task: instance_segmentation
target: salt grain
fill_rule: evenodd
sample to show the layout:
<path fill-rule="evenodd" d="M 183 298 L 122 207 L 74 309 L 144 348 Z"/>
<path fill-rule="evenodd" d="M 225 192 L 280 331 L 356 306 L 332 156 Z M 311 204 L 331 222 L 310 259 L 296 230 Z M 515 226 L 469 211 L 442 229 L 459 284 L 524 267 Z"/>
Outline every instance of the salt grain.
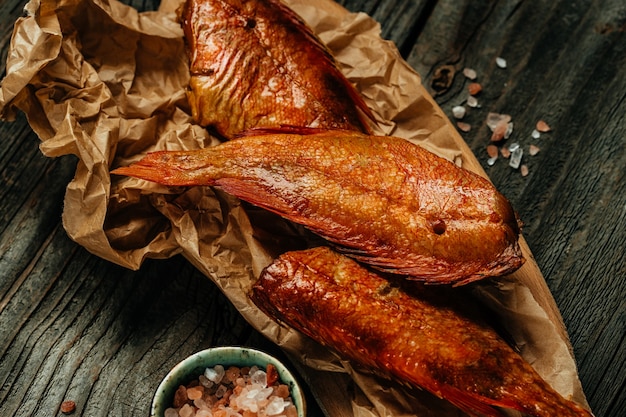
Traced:
<path fill-rule="evenodd" d="M 212 368 L 206 368 L 205 372 L 204 374 L 207 379 L 216 384 L 220 383 L 225 373 L 224 367 L 221 365 L 217 365 Z"/>
<path fill-rule="evenodd" d="M 267 386 L 267 375 L 265 371 L 259 369 L 250 375 L 252 384 L 258 384 L 262 386 Z"/>
<path fill-rule="evenodd" d="M 474 96 L 481 92 L 482 91 L 482 87 L 481 84 L 477 83 L 473 82 L 475 83 L 470 83 L 468 86 L 468 91 L 470 95 Z"/>
<path fill-rule="evenodd" d="M 541 135 L 539 131 L 536 129 L 534 129 L 531 134 L 531 137 L 535 139 L 539 139 Z"/>
<path fill-rule="evenodd" d="M 523 177 L 525 177 L 529 174 L 529 170 L 527 165 L 521 165 L 520 170 L 520 172 Z"/>
<path fill-rule="evenodd" d="M 503 146 L 500 150 L 500 154 L 506 159 L 510 157 L 511 153 L 511 152 L 508 148 L 504 147 Z"/>
<path fill-rule="evenodd" d="M 64 414 L 72 414 L 76 410 L 76 406 L 75 402 L 70 400 L 65 400 L 67 401 L 63 401 L 60 407 L 60 411 Z"/>
<path fill-rule="evenodd" d="M 215 393 L 215 394 L 217 398 L 221 398 L 225 395 L 228 390 L 228 387 L 224 385 L 219 385 Z"/>
<path fill-rule="evenodd" d="M 265 411 L 268 416 L 278 415 L 284 411 L 286 404 L 284 400 L 282 398 L 278 397 L 273 397 L 268 404 Z"/>
<path fill-rule="evenodd" d="M 531 156 L 535 156 L 540 150 L 540 148 L 535 145 L 533 145 L 531 144 L 529 148 L 529 153 Z"/>
<path fill-rule="evenodd" d="M 494 145 L 488 145 L 486 149 L 487 151 L 488 156 L 491 158 L 496 158 L 498 155 L 498 147 Z"/>
<path fill-rule="evenodd" d="M 464 76 L 469 79 L 472 80 L 476 79 L 477 78 L 477 74 L 476 71 L 470 68 L 464 68 L 463 71 Z"/>
<path fill-rule="evenodd" d="M 496 64 L 499 68 L 503 68 L 503 69 L 507 67 L 507 63 L 505 59 L 500 57 L 497 57 L 496 60 Z"/>
<path fill-rule="evenodd" d="M 452 109 L 453 116 L 457 119 L 461 119 L 465 116 L 466 112 L 466 110 L 464 106 L 454 106 Z"/>
<path fill-rule="evenodd" d="M 509 138 L 513 131 L 513 123 L 511 122 L 510 121 L 507 125 L 507 126 L 506 130 L 504 134 L 504 138 L 507 139 Z"/>
<path fill-rule="evenodd" d="M 509 162 L 509 166 L 515 169 L 519 168 L 523 155 L 523 149 L 519 146 L 516 147 L 509 150 L 511 150 L 511 156 Z"/>
<path fill-rule="evenodd" d="M 503 119 L 504 120 L 500 120 L 493 130 L 492 136 L 491 137 L 491 141 L 494 142 L 498 142 L 507 137 L 507 133 L 509 133 L 511 124 L 507 122 L 507 121 Z"/>
<path fill-rule="evenodd" d="M 490 166 L 493 166 L 497 160 L 497 157 L 492 157 L 494 158 L 490 158 L 487 160 L 487 164 Z"/>
<path fill-rule="evenodd" d="M 465 132 L 469 132 L 471 129 L 471 125 L 467 123 L 461 122 L 460 121 L 456 123 L 458 128 L 462 131 Z"/>
<path fill-rule="evenodd" d="M 178 411 L 174 408 L 167 408 L 164 413 L 164 417 L 179 417 Z"/>
<path fill-rule="evenodd" d="M 536 125 L 536 130 L 543 133 L 548 132 L 551 130 L 550 126 L 544 121 L 543 120 L 539 120 Z"/>
<path fill-rule="evenodd" d="M 500 124 L 503 120 L 507 123 L 511 121 L 511 117 L 510 115 L 491 112 L 487 115 L 486 123 L 489 128 L 493 131 L 495 130 L 499 123 Z"/>
<path fill-rule="evenodd" d="M 478 100 L 474 97 L 470 95 L 467 99 L 466 102 L 468 106 L 474 108 L 479 107 Z"/>

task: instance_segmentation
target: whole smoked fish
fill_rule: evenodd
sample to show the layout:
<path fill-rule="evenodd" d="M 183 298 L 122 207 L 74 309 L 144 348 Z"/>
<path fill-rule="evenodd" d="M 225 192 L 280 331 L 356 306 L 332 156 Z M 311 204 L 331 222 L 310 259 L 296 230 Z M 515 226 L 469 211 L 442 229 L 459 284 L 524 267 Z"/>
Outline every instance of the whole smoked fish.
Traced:
<path fill-rule="evenodd" d="M 576 403 L 565 399 L 548 385 L 527 362 L 490 328 L 474 318 L 476 310 L 469 306 L 467 298 L 454 297 L 450 287 L 428 286 L 406 281 L 395 284 L 344 256 L 324 247 L 285 253 L 268 266 L 253 287 L 251 297 L 257 306 L 271 317 L 290 326 L 364 368 L 426 390 L 450 402 L 471 415 L 488 416 L 503 416 L 499 408 L 515 409 L 531 416 L 547 417 L 592 416 Z"/>
<path fill-rule="evenodd" d="M 524 261 L 518 243 L 519 230 L 516 216 L 509 202 L 485 179 L 401 138 L 372 136 L 349 131 L 325 131 L 303 135 L 289 133 L 253 135 L 200 150 L 154 152 L 131 166 L 116 169 L 111 173 L 137 177 L 171 186 L 211 185 L 302 225 L 333 243 L 344 253 L 382 269 L 435 283 L 466 283 L 486 277 L 507 274 L 517 269 Z"/>
<path fill-rule="evenodd" d="M 194 119 L 202 126 L 210 127 L 223 137 L 229 139 L 240 132 L 256 127 L 295 126 L 355 130 L 369 132 L 367 119 L 373 120 L 372 114 L 360 95 L 340 71 L 330 52 L 298 15 L 278 0 L 187 0 L 182 10 L 181 17 L 190 63 L 191 76 L 188 97 Z"/>

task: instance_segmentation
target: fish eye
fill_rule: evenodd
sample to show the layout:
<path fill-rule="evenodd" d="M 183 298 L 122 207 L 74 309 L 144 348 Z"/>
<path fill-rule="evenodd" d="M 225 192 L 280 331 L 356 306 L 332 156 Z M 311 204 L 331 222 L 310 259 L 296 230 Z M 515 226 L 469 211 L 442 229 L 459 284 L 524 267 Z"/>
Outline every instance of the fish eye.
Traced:
<path fill-rule="evenodd" d="M 252 28 L 256 27 L 256 20 L 250 18 L 248 19 L 247 19 L 245 27 L 247 28 L 245 29 L 254 29 Z"/>
<path fill-rule="evenodd" d="M 432 223 L 433 232 L 438 235 L 442 235 L 446 230 L 446 225 L 444 221 L 440 219 L 439 219 Z"/>

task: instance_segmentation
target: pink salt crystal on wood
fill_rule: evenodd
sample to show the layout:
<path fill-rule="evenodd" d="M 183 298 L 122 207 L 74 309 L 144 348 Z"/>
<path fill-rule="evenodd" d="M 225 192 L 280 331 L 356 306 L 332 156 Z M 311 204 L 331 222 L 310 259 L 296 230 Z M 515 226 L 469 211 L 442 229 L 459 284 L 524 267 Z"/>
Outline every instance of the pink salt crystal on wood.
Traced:
<path fill-rule="evenodd" d="M 488 154 L 490 158 L 494 158 L 498 156 L 498 147 L 495 145 L 488 145 L 486 149 Z"/>
<path fill-rule="evenodd" d="M 536 130 L 543 133 L 548 132 L 551 130 L 550 126 L 544 121 L 543 120 L 539 120 L 536 125 Z"/>
<path fill-rule="evenodd" d="M 76 409 L 76 404 L 75 402 L 70 400 L 66 400 L 61 404 L 60 411 L 64 414 L 73 414 Z"/>
<path fill-rule="evenodd" d="M 505 138 L 506 135 L 509 128 L 509 124 L 505 119 L 501 119 L 495 127 L 492 134 L 491 139 L 492 142 L 498 142 Z"/>
<path fill-rule="evenodd" d="M 506 147 L 502 147 L 500 150 L 500 154 L 505 158 L 509 158 L 511 154 L 511 151 Z"/>
<path fill-rule="evenodd" d="M 472 80 L 476 79 L 477 78 L 477 74 L 475 70 L 470 68 L 464 68 L 463 71 L 464 76 L 469 79 Z"/>
<path fill-rule="evenodd" d="M 529 173 L 529 169 L 527 165 L 521 165 L 520 168 L 520 172 L 523 177 L 526 177 Z"/>
<path fill-rule="evenodd" d="M 535 145 L 530 144 L 532 145 L 529 146 L 529 154 L 532 156 L 536 155 L 540 150 L 540 148 Z"/>
<path fill-rule="evenodd" d="M 507 114 L 502 114 L 493 112 L 489 112 L 487 116 L 486 121 L 487 126 L 489 127 L 491 131 L 494 131 L 498 125 L 499 124 L 503 122 L 507 123 L 511 121 L 511 116 Z"/>
<path fill-rule="evenodd" d="M 463 122 L 456 122 L 458 129 L 464 132 L 469 132 L 471 129 L 471 125 L 467 123 Z"/>
<path fill-rule="evenodd" d="M 467 99 L 466 102 L 468 106 L 474 108 L 479 107 L 478 101 L 475 97 L 470 95 Z"/>
<path fill-rule="evenodd" d="M 473 82 L 475 83 L 470 83 L 468 86 L 468 91 L 470 95 L 474 96 L 482 91 L 482 87 L 481 84 L 477 83 Z"/>
<path fill-rule="evenodd" d="M 167 408 L 164 413 L 164 417 L 179 417 L 178 411 L 174 408 Z"/>

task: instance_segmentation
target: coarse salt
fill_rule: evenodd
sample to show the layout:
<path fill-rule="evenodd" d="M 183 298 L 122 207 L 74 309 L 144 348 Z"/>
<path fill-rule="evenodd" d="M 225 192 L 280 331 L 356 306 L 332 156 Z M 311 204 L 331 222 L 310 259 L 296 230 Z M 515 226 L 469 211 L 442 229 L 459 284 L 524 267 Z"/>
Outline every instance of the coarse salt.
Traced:
<path fill-rule="evenodd" d="M 501 57 L 497 57 L 496 60 L 496 64 L 498 67 L 503 69 L 507 67 L 507 63 L 505 59 Z"/>
<path fill-rule="evenodd" d="M 220 365 L 205 370 L 203 374 L 186 386 L 180 386 L 176 394 L 183 395 L 187 400 L 183 403 L 165 410 L 165 417 L 237 417 L 253 415 L 272 417 L 297 417 L 297 411 L 290 395 L 289 387 L 278 380 L 275 368 L 270 363 L 266 371 L 258 367 L 244 368 L 230 367 L 224 375 L 224 368 Z M 201 382 L 210 378 L 222 381 L 207 387 Z"/>
<path fill-rule="evenodd" d="M 481 92 L 482 91 L 482 87 L 481 84 L 475 82 L 468 84 L 468 91 L 470 95 L 474 96 Z"/>
<path fill-rule="evenodd" d="M 470 95 L 468 98 L 467 97 L 466 104 L 470 107 L 475 108 L 479 107 L 479 104 L 477 98 Z"/>
<path fill-rule="evenodd" d="M 496 113 L 494 112 L 490 112 L 487 116 L 486 123 L 487 125 L 491 130 L 493 132 L 499 124 L 503 121 L 507 123 L 511 121 L 511 116 L 507 114 Z"/>
<path fill-rule="evenodd" d="M 515 147 L 509 150 L 511 150 L 511 156 L 509 162 L 509 166 L 515 169 L 519 169 L 522 159 L 523 155 L 523 151 L 522 147 L 518 146 Z"/>
<path fill-rule="evenodd" d="M 458 121 L 456 124 L 459 129 L 460 130 L 464 132 L 469 132 L 471 129 L 471 125 L 467 123 Z"/>
<path fill-rule="evenodd" d="M 529 169 L 527 165 L 521 165 L 520 168 L 520 172 L 523 177 L 526 177 L 529 173 Z"/>
<path fill-rule="evenodd" d="M 452 109 L 453 116 L 457 119 L 461 119 L 465 116 L 466 112 L 466 110 L 464 106 L 454 106 Z"/>
<path fill-rule="evenodd" d="M 540 148 L 535 145 L 531 144 L 529 147 L 529 153 L 531 156 L 535 156 L 540 150 Z"/>
<path fill-rule="evenodd" d="M 536 125 L 536 130 L 543 133 L 549 132 L 551 129 L 549 125 L 544 121 L 543 120 L 539 120 Z"/>
<path fill-rule="evenodd" d="M 463 69 L 463 73 L 465 77 L 471 80 L 475 80 L 477 78 L 477 74 L 475 70 L 471 68 L 467 68 L 467 67 Z"/>

